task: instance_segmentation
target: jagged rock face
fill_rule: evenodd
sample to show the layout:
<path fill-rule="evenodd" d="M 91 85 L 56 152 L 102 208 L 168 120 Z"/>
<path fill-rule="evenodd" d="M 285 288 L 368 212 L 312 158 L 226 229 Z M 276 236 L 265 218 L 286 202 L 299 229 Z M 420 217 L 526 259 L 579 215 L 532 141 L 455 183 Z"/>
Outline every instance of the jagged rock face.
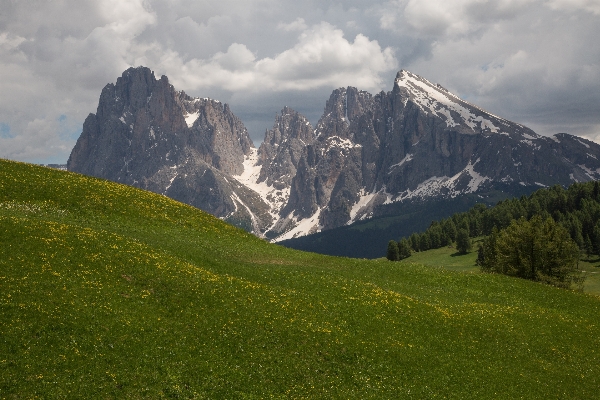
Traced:
<path fill-rule="evenodd" d="M 192 122 L 190 128 L 191 133 L 188 146 L 198 150 L 206 162 L 223 172 L 232 175 L 240 174 L 244 171 L 243 163 L 244 155 L 249 155 L 251 150 L 254 146 L 242 122 L 231 111 L 227 104 L 223 105 L 220 102 L 208 99 L 187 99 L 186 104 L 189 110 L 186 119 Z"/>
<path fill-rule="evenodd" d="M 394 89 L 389 95 L 393 111 L 384 141 L 386 150 L 382 156 L 376 185 L 398 198 L 408 198 L 416 196 L 453 196 L 459 193 L 469 193 L 501 185 L 549 186 L 555 184 L 568 185 L 578 180 L 588 180 L 600 177 L 597 170 L 600 166 L 595 159 L 588 159 L 589 167 L 596 172 L 586 177 L 573 157 L 581 152 L 585 146 L 582 141 L 578 141 L 579 149 L 575 151 L 558 151 L 557 138 L 542 137 L 526 127 L 497 117 L 461 100 L 446 90 L 406 71 L 401 71 L 397 77 Z M 596 153 L 600 147 L 590 142 Z"/>
<path fill-rule="evenodd" d="M 239 221 L 241 225 L 250 226 L 260 234 L 272 220 L 266 205 L 252 191 L 227 177 L 243 172 L 244 157 L 252 152 L 254 146 L 242 122 L 233 114 L 228 106 L 214 100 L 193 98 L 182 92 L 176 91 L 164 75 L 158 81 L 148 68 L 140 67 L 127 69 L 115 84 L 106 85 L 101 94 L 96 114 L 90 114 L 85 120 L 83 131 L 72 152 L 67 165 L 68 170 L 132 185 L 166 195 L 175 199 L 195 206 L 222 218 Z"/>
<path fill-rule="evenodd" d="M 176 165 L 181 162 L 180 158 L 188 149 L 193 151 L 208 164 L 227 174 L 241 173 L 243 169 L 243 157 L 248 154 L 253 145 L 243 124 L 231 111 L 228 106 L 209 99 L 195 99 L 176 91 L 164 75 L 158 81 L 148 68 L 129 68 L 115 83 L 106 85 L 101 94 L 97 112 L 88 116 L 85 122 L 83 131 L 72 153 L 68 163 L 70 169 L 91 175 L 109 177 L 125 183 L 133 184 L 138 178 L 152 175 L 164 164 Z"/>
<path fill-rule="evenodd" d="M 306 118 L 287 107 L 283 109 L 258 150 L 253 145 L 242 123 L 227 106 L 215 100 L 194 98 L 175 90 L 164 76 L 157 80 L 148 68 L 129 68 L 116 82 L 103 88 L 96 114 L 89 115 L 68 163 L 69 170 L 101 177 L 151 190 L 195 206 L 262 236 L 282 240 L 344 225 L 375 215 L 385 215 L 389 203 L 451 198 L 471 193 L 484 194 L 495 189 L 508 194 L 523 193 L 523 189 L 600 179 L 600 145 L 568 134 L 543 137 L 523 126 L 500 118 L 462 100 L 445 89 L 407 71 L 399 71 L 391 92 L 373 95 L 351 87 L 334 90 L 326 104 L 323 115 L 314 130 Z"/>
<path fill-rule="evenodd" d="M 261 168 L 258 182 L 266 182 L 267 186 L 272 186 L 278 189 L 282 189 L 289 188 L 292 180 L 296 173 L 297 167 L 304 149 L 308 145 L 314 141 L 314 131 L 310 123 L 305 117 L 288 107 L 284 107 L 280 115 L 277 116 L 273 128 L 265 132 L 265 138 L 258 151 L 258 164 Z"/>
<path fill-rule="evenodd" d="M 297 227 L 310 219 L 314 225 L 307 230 L 316 231 L 341 226 L 373 215 L 377 207 L 385 203 L 436 198 L 450 198 L 469 193 L 497 190 L 509 191 L 516 186 L 542 187 L 556 184 L 567 185 L 574 182 L 600 178 L 600 145 L 566 134 L 544 137 L 521 125 L 500 118 L 462 100 L 445 89 L 407 71 L 399 71 L 392 92 L 382 92 L 374 96 L 351 87 L 334 91 L 326 104 L 323 116 L 317 125 L 315 142 L 305 149 L 296 175 L 292 182 L 289 201 L 281 213 L 291 220 L 294 215 Z M 306 234 L 307 227 L 292 229 L 280 237 L 284 239 Z"/>

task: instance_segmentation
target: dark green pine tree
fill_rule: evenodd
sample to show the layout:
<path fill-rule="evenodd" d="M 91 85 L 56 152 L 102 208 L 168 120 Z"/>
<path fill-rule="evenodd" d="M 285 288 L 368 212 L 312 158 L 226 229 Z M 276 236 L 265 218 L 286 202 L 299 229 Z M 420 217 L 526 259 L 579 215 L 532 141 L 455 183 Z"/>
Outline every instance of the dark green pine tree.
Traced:
<path fill-rule="evenodd" d="M 409 242 L 407 239 L 403 238 L 398 243 L 399 255 L 399 259 L 401 260 L 407 258 L 411 256 L 411 247 Z"/>
<path fill-rule="evenodd" d="M 400 259 L 399 252 L 398 244 L 395 240 L 391 240 L 388 242 L 387 253 L 387 259 L 391 261 L 397 261 Z"/>
<path fill-rule="evenodd" d="M 600 255 L 600 221 L 598 221 L 595 225 L 593 231 L 592 240 L 592 244 L 594 249 L 594 253 L 598 255 Z"/>
<path fill-rule="evenodd" d="M 469 218 L 467 214 L 465 214 L 463 219 L 462 219 L 458 225 L 457 234 L 457 242 L 458 240 L 458 233 L 460 230 L 464 230 L 466 231 L 468 236 L 470 236 L 470 227 Z"/>
<path fill-rule="evenodd" d="M 459 253 L 464 254 L 468 253 L 472 248 L 472 244 L 467 230 L 463 228 L 462 228 L 458 230 L 456 243 L 456 247 Z"/>
<path fill-rule="evenodd" d="M 425 251 L 430 249 L 431 247 L 431 242 L 428 234 L 425 232 L 419 236 L 419 251 Z"/>
<path fill-rule="evenodd" d="M 528 221 L 524 218 L 513 221 L 509 227 L 501 231 L 496 240 L 495 249 L 494 271 L 522 278 L 540 281 L 560 287 L 569 288 L 573 282 L 579 285 L 583 282 L 578 269 L 579 253 L 578 247 L 571 238 L 566 229 L 554 222 L 551 218 L 543 219 L 538 215 Z"/>
<path fill-rule="evenodd" d="M 497 246 L 496 244 L 499 233 L 498 229 L 494 226 L 491 232 L 488 236 L 484 238 L 483 243 L 484 244 L 480 244 L 478 251 L 478 257 L 476 261 L 476 265 L 480 266 L 482 272 L 501 272 L 497 270 L 497 251 L 496 253 Z"/>
<path fill-rule="evenodd" d="M 591 256 L 594 252 L 594 249 L 592 241 L 590 238 L 590 236 L 586 235 L 584 241 L 584 249 L 588 260 L 590 260 Z"/>
<path fill-rule="evenodd" d="M 409 240 L 411 247 L 413 251 L 418 252 L 419 250 L 419 234 L 415 233 L 413 233 L 409 238 Z"/>
<path fill-rule="evenodd" d="M 456 239 L 457 232 L 456 227 L 453 221 L 450 218 L 445 220 L 442 224 L 442 228 L 444 233 L 448 239 L 449 241 L 448 245 L 449 244 L 455 241 Z"/>

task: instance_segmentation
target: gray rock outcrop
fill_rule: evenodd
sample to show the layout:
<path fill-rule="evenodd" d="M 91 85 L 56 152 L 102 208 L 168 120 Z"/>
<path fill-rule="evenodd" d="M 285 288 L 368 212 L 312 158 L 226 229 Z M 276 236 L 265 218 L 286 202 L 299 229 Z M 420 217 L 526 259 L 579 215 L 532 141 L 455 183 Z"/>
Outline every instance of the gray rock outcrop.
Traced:
<path fill-rule="evenodd" d="M 530 189 L 558 184 L 563 185 L 600 178 L 600 145 L 578 137 L 566 134 L 544 137 L 521 125 L 491 114 L 459 98 L 442 87 L 407 71 L 398 72 L 392 91 L 374 95 L 351 87 L 333 90 L 315 130 L 304 116 L 287 107 L 283 109 L 258 150 L 254 147 L 244 126 L 227 105 L 211 99 L 194 98 L 174 89 L 165 76 L 157 80 L 148 68 L 129 68 L 114 84 L 109 84 L 103 89 L 96 114 L 89 114 L 68 162 L 69 170 L 100 177 L 154 191 L 192 205 L 269 239 L 283 240 L 337 227 L 389 212 L 388 204 L 436 199 L 452 199 L 465 195 L 500 191 L 509 196 Z"/>
<path fill-rule="evenodd" d="M 312 230 L 323 230 L 341 226 L 375 215 L 381 215 L 381 205 L 399 201 L 416 201 L 437 198 L 454 198 L 464 194 L 497 190 L 518 193 L 523 186 L 536 188 L 558 184 L 566 186 L 574 182 L 600 178 L 600 145 L 571 135 L 561 134 L 550 137 L 544 137 L 521 125 L 498 117 L 462 100 L 445 89 L 407 71 L 399 71 L 392 92 L 382 92 L 374 96 L 351 87 L 335 90 L 326 104 L 323 116 L 317 125 L 316 140 L 305 148 L 296 175 L 291 184 L 290 198 L 282 213 L 289 219 L 293 215 L 299 221 L 312 218 L 316 226 Z M 305 228 L 282 236 L 286 238 L 305 235 Z"/>
<path fill-rule="evenodd" d="M 232 113 L 228 105 L 209 99 L 192 98 L 181 91 L 176 91 L 165 75 L 157 80 L 152 71 L 144 67 L 127 69 L 115 84 L 106 85 L 101 94 L 96 114 L 90 114 L 85 120 L 82 133 L 73 149 L 67 165 L 68 170 L 132 185 L 171 197 L 260 233 L 272 222 L 269 207 L 256 194 L 230 177 L 244 171 L 244 157 L 250 154 L 254 146 L 243 123 Z"/>

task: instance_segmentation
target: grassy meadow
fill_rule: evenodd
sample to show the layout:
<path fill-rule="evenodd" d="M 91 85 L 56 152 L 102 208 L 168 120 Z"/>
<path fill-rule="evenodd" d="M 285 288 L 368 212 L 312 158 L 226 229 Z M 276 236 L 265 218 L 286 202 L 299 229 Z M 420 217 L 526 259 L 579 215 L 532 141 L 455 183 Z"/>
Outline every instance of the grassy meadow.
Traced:
<path fill-rule="evenodd" d="M 199 399 L 430 398 L 539 398 L 597 398 L 600 385 L 600 297 L 497 275 L 472 273 L 459 265 L 441 268 L 414 257 L 405 262 L 340 258 L 300 252 L 268 243 L 202 212 L 159 195 L 89 177 L 8 161 L 0 161 L 0 398 L 195 398 Z"/>
<path fill-rule="evenodd" d="M 406 264 L 411 264 L 415 263 L 433 267 L 443 268 L 452 271 L 456 271 L 474 273 L 480 273 L 480 268 L 476 266 L 477 252 L 477 246 L 484 238 L 472 239 L 473 246 L 473 250 L 466 254 L 459 254 L 454 246 L 443 247 L 422 252 L 415 252 L 408 258 L 400 262 Z M 583 286 L 583 292 L 590 294 L 600 296 L 600 258 L 594 255 L 590 259 L 586 255 L 582 255 L 579 266 L 585 279 Z"/>

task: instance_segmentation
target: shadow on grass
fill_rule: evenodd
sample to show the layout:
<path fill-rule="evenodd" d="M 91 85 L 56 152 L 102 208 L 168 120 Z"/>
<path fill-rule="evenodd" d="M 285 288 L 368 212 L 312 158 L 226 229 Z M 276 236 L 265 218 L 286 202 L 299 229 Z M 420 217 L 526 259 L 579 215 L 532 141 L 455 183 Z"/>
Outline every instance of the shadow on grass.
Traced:
<path fill-rule="evenodd" d="M 449 256 L 452 257 L 458 257 L 465 256 L 469 254 L 470 254 L 470 252 L 462 253 L 457 251 L 457 252 L 454 253 Z"/>

